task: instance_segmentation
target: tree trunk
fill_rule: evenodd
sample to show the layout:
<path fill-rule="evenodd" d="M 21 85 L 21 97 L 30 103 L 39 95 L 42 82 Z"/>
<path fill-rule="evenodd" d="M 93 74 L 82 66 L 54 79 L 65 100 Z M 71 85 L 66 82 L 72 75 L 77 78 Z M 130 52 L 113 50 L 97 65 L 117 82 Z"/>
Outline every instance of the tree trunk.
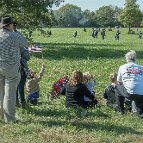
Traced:
<path fill-rule="evenodd" d="M 131 30 L 131 24 L 129 22 L 129 33 Z"/>

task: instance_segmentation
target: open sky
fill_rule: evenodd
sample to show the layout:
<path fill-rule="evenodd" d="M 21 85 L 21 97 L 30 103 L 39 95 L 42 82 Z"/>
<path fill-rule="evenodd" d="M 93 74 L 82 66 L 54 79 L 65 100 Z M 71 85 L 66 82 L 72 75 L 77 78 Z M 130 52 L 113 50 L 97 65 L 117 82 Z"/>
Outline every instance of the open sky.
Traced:
<path fill-rule="evenodd" d="M 123 9 L 125 2 L 125 0 L 65 0 L 65 2 L 60 5 L 60 7 L 68 3 L 71 4 L 78 5 L 76 6 L 82 7 L 80 8 L 84 11 L 86 9 L 91 10 L 89 11 L 94 11 L 99 9 L 100 7 L 105 6 L 111 5 L 113 6 L 117 6 L 121 8 L 122 7 Z M 141 10 L 143 11 L 143 0 L 137 0 L 137 4 L 139 4 Z M 54 7 L 53 7 L 53 9 L 59 9 Z"/>

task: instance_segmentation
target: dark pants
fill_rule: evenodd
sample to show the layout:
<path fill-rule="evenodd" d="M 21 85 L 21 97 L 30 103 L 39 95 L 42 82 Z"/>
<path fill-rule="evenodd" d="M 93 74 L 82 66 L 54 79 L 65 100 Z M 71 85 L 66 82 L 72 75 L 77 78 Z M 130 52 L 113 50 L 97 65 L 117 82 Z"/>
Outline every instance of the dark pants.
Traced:
<path fill-rule="evenodd" d="M 127 92 L 123 85 L 117 85 L 116 90 L 115 88 L 115 93 L 117 106 L 117 110 L 123 113 L 124 111 L 124 104 L 125 98 L 126 98 L 132 101 L 135 101 L 135 105 L 136 105 L 137 112 L 139 115 L 143 114 L 143 95 L 131 94 L 127 93 Z"/>
<path fill-rule="evenodd" d="M 20 97 L 20 103 L 25 103 L 25 99 L 24 88 L 26 80 L 26 75 L 25 71 L 21 68 L 21 79 L 18 86 L 16 94 L 16 98 L 18 102 L 19 100 L 19 95 Z"/>
<path fill-rule="evenodd" d="M 93 101 L 84 101 L 84 108 L 86 108 L 86 109 L 95 107 L 95 105 L 99 103 L 98 102 L 96 99 Z"/>

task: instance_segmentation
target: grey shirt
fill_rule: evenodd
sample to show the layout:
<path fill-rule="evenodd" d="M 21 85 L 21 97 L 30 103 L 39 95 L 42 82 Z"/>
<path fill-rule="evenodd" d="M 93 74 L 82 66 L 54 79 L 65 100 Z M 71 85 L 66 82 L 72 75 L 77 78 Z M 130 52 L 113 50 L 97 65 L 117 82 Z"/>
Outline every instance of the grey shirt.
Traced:
<path fill-rule="evenodd" d="M 20 48 L 27 47 L 28 47 L 28 43 L 26 39 L 21 35 L 17 34 L 19 33 L 13 32 L 12 32 L 6 29 L 2 29 L 0 32 L 0 66 L 2 66 L 9 65 L 7 66 L 15 65 L 19 66 L 21 57 L 20 50 Z"/>

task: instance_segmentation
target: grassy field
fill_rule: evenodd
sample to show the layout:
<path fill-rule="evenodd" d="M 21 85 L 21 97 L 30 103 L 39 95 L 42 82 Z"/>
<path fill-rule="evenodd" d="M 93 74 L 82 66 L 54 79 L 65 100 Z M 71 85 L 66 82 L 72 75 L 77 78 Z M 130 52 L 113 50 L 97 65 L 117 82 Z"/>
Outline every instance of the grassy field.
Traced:
<path fill-rule="evenodd" d="M 100 32 L 97 40 L 91 37 L 91 29 L 87 29 L 87 33 L 82 30 L 84 29 L 76 28 L 70 29 L 60 29 L 56 28 L 52 30 L 52 37 L 40 37 L 37 31 L 32 34 L 35 41 L 43 45 L 43 59 L 41 53 L 33 54 L 29 63 L 30 68 L 39 71 L 43 62 L 45 63 L 46 67 L 45 75 L 40 83 L 41 90 L 40 103 L 38 106 L 31 106 L 27 109 L 17 108 L 17 115 L 20 120 L 20 122 L 16 124 L 5 124 L 0 121 L 0 143 L 143 143 L 143 120 L 139 119 L 131 113 L 121 115 L 105 106 L 103 100 L 103 95 L 104 89 L 109 82 L 108 75 L 112 72 L 117 72 L 120 65 L 125 63 L 124 55 L 129 50 L 135 50 L 137 53 L 137 62 L 143 65 L 143 39 L 138 39 L 138 34 L 128 35 L 127 33 L 127 29 L 121 29 L 121 34 L 119 42 L 114 39 L 115 29 L 111 32 L 106 31 L 106 35 L 105 40 L 101 40 Z M 96 96 L 99 101 L 99 105 L 94 109 L 90 109 L 86 117 L 79 117 L 75 111 L 66 109 L 64 105 L 65 101 L 65 97 L 55 100 L 49 100 L 49 91 L 53 82 L 63 75 L 70 74 L 74 69 L 79 69 L 83 71 L 90 71 L 96 77 L 97 85 L 95 88 Z M 76 29 L 78 33 L 76 38 L 71 37 Z M 136 28 L 132 30 L 136 32 Z"/>

